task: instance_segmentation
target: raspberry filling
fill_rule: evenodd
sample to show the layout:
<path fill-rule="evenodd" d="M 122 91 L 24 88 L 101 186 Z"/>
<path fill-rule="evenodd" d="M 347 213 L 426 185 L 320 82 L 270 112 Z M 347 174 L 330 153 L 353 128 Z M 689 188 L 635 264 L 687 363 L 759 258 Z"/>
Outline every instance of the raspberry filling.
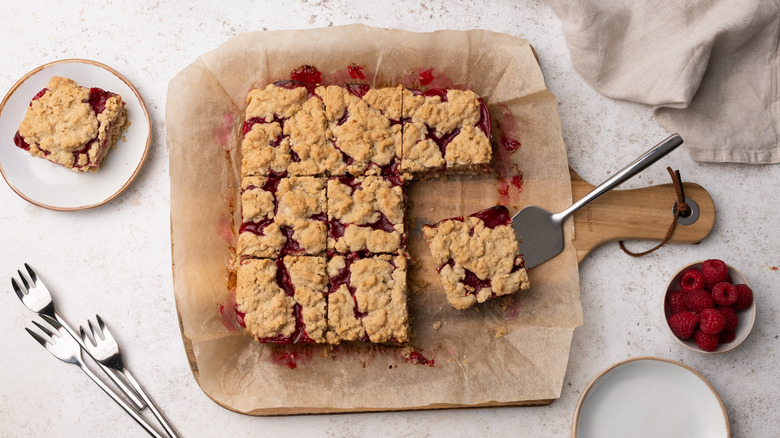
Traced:
<path fill-rule="evenodd" d="M 302 65 L 291 72 L 290 76 L 292 80 L 308 84 L 317 84 L 321 83 L 322 74 L 316 67 L 309 65 Z"/>
<path fill-rule="evenodd" d="M 362 99 L 365 95 L 370 89 L 370 86 L 366 84 L 347 84 L 343 87 L 352 94 Z"/>
<path fill-rule="evenodd" d="M 356 294 L 356 289 L 351 284 L 351 271 L 350 267 L 352 263 L 356 261 L 360 256 L 356 253 L 352 253 L 344 257 L 345 261 L 345 266 L 340 270 L 338 274 L 330 278 L 330 287 L 328 295 L 338 290 L 342 285 L 346 286 L 353 300 L 353 305 L 354 315 L 356 319 L 361 320 L 368 314 L 366 313 L 360 312 L 355 294 Z M 365 342 L 369 340 L 368 335 L 364 334 L 358 341 Z"/>
<path fill-rule="evenodd" d="M 488 228 L 493 229 L 499 226 L 511 224 L 511 217 L 507 208 L 501 204 L 493 207 L 480 211 L 469 216 L 478 218 L 483 221 Z"/>
<path fill-rule="evenodd" d="M 263 343 L 289 344 L 296 343 L 313 343 L 314 341 L 308 336 L 302 314 L 302 308 L 300 304 L 296 303 L 293 308 L 293 313 L 296 323 L 295 330 L 291 335 L 287 336 L 280 334 L 272 337 L 258 338 L 259 341 Z M 278 259 L 276 262 L 277 269 L 276 274 L 276 283 L 288 296 L 294 298 L 295 289 L 290 277 L 289 272 L 284 264 L 282 259 Z M 238 319 L 243 322 L 243 316 Z"/>
<path fill-rule="evenodd" d="M 370 228 L 374 230 L 381 230 L 390 234 L 395 231 L 395 224 L 390 221 L 385 214 L 380 211 L 378 220 L 372 223 L 363 224 L 345 223 L 336 218 L 329 221 L 329 236 L 335 240 L 338 240 L 344 236 L 346 228 L 351 225 Z M 331 178 L 336 180 L 341 184 L 350 187 L 352 195 L 357 190 L 361 190 L 362 183 L 355 177 L 345 176 Z M 395 186 L 399 186 L 403 184 L 399 175 L 396 175 L 383 178 L 389 181 Z"/>
<path fill-rule="evenodd" d="M 449 144 L 460 132 L 460 127 L 454 130 L 443 134 L 440 136 L 435 135 L 435 129 L 426 124 L 427 131 L 426 138 L 434 142 L 439 148 L 443 157 L 446 156 L 446 149 Z M 489 141 L 492 141 L 492 126 L 488 109 L 483 99 L 479 97 L 480 111 L 480 117 L 475 126 L 485 134 Z M 421 95 L 425 97 L 431 97 L 438 96 L 442 102 L 447 102 L 447 89 L 439 88 L 434 88 L 423 92 L 416 89 L 409 90 L 415 95 Z M 407 119 L 405 122 L 409 122 Z"/>

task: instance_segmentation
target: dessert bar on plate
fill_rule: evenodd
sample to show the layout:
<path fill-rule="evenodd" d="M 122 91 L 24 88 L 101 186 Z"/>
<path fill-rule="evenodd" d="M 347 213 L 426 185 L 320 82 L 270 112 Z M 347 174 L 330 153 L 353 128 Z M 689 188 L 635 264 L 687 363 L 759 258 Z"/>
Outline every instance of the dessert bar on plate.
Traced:
<path fill-rule="evenodd" d="M 360 177 L 343 176 L 330 178 L 327 187 L 328 209 L 328 249 L 340 253 L 360 252 L 379 253 L 395 253 L 402 252 L 405 244 L 404 219 L 404 201 L 403 182 L 401 176 L 389 176 L 371 175 Z"/>
<path fill-rule="evenodd" d="M 241 198 L 242 222 L 239 232 L 237 252 L 240 257 L 273 258 L 290 254 L 295 255 L 305 254 L 314 255 L 322 254 L 326 248 L 327 237 L 326 194 L 326 178 L 300 176 L 287 178 L 269 177 L 243 177 Z"/>
<path fill-rule="evenodd" d="M 127 123 L 127 111 L 120 95 L 97 88 L 88 88 L 80 86 L 74 81 L 68 78 L 53 76 L 46 87 L 34 96 L 14 138 L 14 143 L 19 147 L 30 152 L 34 156 L 41 157 L 77 172 L 93 172 L 97 170 L 110 149 L 115 146 Z"/>
<path fill-rule="evenodd" d="M 443 220 L 434 225 L 423 225 L 423 232 L 430 249 L 449 303 L 457 309 L 465 309 L 494 297 L 510 294 L 519 290 L 524 290 L 530 287 L 522 256 L 519 254 L 517 237 L 511 225 L 511 217 L 506 207 L 499 205 L 473 214 L 465 218 L 460 217 Z"/>

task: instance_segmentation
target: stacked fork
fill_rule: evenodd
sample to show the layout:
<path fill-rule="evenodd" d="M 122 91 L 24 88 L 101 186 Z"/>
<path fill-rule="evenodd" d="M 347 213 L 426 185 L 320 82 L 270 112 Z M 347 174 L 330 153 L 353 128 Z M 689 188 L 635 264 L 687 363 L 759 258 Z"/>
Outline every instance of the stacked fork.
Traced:
<path fill-rule="evenodd" d="M 17 271 L 20 281 L 12 277 L 11 283 L 19 299 L 31 310 L 39 314 L 49 327 L 33 321 L 45 337 L 26 327 L 28 333 L 58 359 L 78 366 L 153 437 L 164 438 L 141 413 L 147 406 L 171 438 L 180 438 L 177 432 L 135 378 L 125 366 L 118 344 L 98 314 L 95 323 L 88 319 L 89 337 L 82 326 L 78 335 L 57 312 L 49 290 L 32 269 L 25 263 L 24 265 L 29 281 L 21 271 Z M 132 404 L 128 403 L 119 393 L 105 383 L 89 369 L 81 352 L 85 351 L 116 385 Z M 123 378 L 129 382 L 129 387 Z"/>

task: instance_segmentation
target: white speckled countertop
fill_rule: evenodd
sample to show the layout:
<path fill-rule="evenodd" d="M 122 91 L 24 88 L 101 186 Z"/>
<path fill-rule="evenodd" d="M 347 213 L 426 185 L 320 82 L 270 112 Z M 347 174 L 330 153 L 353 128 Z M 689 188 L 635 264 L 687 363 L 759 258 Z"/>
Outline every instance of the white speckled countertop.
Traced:
<path fill-rule="evenodd" d="M 779 333 L 780 229 L 776 200 L 780 187 L 780 167 L 696 163 L 681 148 L 624 186 L 639 187 L 668 182 L 667 165 L 680 169 L 683 179 L 703 185 L 713 196 L 718 213 L 713 233 L 700 245 L 671 245 L 639 260 L 626 256 L 613 244 L 599 248 L 580 265 L 584 325 L 575 330 L 569 365 L 560 399 L 546 407 L 483 409 L 259 418 L 235 414 L 218 406 L 202 393 L 189 370 L 179 332 L 172 290 L 170 250 L 168 156 L 165 146 L 165 107 L 168 80 L 195 59 L 235 35 L 246 31 L 305 28 L 356 23 L 415 31 L 485 29 L 528 39 L 536 49 L 549 88 L 556 95 L 571 166 L 588 181 L 596 184 L 669 134 L 654 123 L 650 107 L 606 99 L 591 89 L 573 69 L 558 20 L 547 5 L 538 1 L 374 1 L 357 3 L 344 1 L 237 2 L 0 1 L 0 92 L 4 94 L 20 77 L 41 64 L 64 58 L 91 58 L 115 68 L 136 85 L 149 107 L 153 128 L 152 147 L 140 175 L 124 194 L 104 206 L 81 212 L 53 212 L 29 204 L 0 183 L 0 273 L 7 278 L 25 261 L 55 281 L 59 307 L 68 320 L 76 323 L 98 312 L 111 324 L 124 349 L 127 363 L 185 437 L 316 436 L 488 436 L 569 437 L 574 408 L 581 393 L 596 374 L 616 362 L 635 356 L 658 356 L 686 363 L 707 377 L 724 400 L 734 437 L 763 437 L 777 434 L 780 345 Z M 141 429 L 74 367 L 58 362 L 23 332 L 32 317 L 6 284 L 0 296 L 0 352 L 0 437 L 63 436 L 146 436 Z M 731 353 L 705 356 L 687 351 L 664 332 L 659 296 L 669 276 L 686 262 L 720 257 L 742 271 L 754 287 L 758 309 L 756 326 L 747 341 Z M 633 243 L 631 248 L 647 248 L 649 242 Z"/>

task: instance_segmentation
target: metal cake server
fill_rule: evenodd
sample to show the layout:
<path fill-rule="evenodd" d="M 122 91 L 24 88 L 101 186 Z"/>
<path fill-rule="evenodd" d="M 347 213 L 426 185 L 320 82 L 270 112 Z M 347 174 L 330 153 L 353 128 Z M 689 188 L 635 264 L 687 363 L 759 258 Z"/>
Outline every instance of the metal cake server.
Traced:
<path fill-rule="evenodd" d="M 564 246 L 563 225 L 564 221 L 577 210 L 639 173 L 676 148 L 684 142 L 678 134 L 674 134 L 669 137 L 645 153 L 597 187 L 564 211 L 554 214 L 537 206 L 527 206 L 512 217 L 512 226 L 520 241 L 519 249 L 524 258 L 526 268 L 530 269 L 554 257 L 563 251 Z"/>

